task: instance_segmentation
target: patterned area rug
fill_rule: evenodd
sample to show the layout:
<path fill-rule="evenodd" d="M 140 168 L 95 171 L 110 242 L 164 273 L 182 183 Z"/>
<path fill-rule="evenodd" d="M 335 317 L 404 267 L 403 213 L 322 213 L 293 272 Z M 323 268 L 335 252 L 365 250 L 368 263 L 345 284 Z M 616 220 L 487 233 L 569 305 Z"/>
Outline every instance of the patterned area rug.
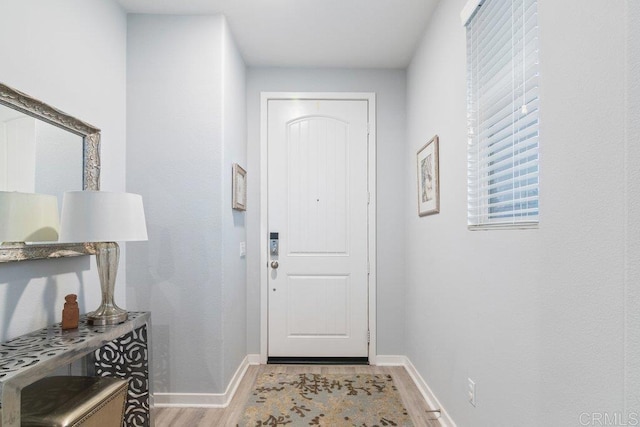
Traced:
<path fill-rule="evenodd" d="M 241 427 L 276 426 L 323 426 L 327 427 L 352 426 L 364 427 L 385 426 L 413 426 L 390 375 L 381 375 L 359 374 L 354 375 L 326 374 L 296 374 L 264 373 L 257 378 L 255 387 L 249 398 L 239 425 Z"/>

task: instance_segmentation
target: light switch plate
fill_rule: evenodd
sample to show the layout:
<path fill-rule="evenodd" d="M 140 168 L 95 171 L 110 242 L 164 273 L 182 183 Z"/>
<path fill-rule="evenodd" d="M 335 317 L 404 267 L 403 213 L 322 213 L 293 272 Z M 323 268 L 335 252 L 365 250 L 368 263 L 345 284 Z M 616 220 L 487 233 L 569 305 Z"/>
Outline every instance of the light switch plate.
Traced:
<path fill-rule="evenodd" d="M 240 242 L 240 257 L 242 257 L 246 256 L 246 242 Z"/>

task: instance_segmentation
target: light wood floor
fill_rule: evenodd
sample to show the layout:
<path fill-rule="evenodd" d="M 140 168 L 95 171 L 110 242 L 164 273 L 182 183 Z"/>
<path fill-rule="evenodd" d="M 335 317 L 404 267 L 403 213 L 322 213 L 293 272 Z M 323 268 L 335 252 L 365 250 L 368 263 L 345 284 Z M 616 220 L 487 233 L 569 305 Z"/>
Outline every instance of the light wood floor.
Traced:
<path fill-rule="evenodd" d="M 241 417 L 244 406 L 249 396 L 258 375 L 264 372 L 303 373 L 317 373 L 326 374 L 330 373 L 341 374 L 359 373 L 366 374 L 391 374 L 403 402 L 416 426 L 438 427 L 440 423 L 429 420 L 435 416 L 426 412 L 430 409 L 404 367 L 350 366 L 300 365 L 252 365 L 248 369 L 231 403 L 227 408 L 215 409 L 189 408 L 155 408 L 155 427 L 176 427 L 235 426 Z"/>

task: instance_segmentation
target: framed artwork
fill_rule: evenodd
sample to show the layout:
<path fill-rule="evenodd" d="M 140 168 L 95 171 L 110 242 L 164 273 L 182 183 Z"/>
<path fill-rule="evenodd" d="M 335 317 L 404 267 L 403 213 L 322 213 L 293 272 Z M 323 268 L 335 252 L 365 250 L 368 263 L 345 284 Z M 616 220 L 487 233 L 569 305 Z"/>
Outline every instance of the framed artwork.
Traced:
<path fill-rule="evenodd" d="M 439 157 L 438 153 L 439 143 L 439 137 L 436 135 L 421 148 L 417 151 L 417 177 L 418 199 L 418 212 L 419 216 L 434 214 L 439 212 Z"/>
<path fill-rule="evenodd" d="M 235 163 L 234 163 L 232 167 L 232 208 L 236 210 L 242 211 L 246 211 L 246 171 L 242 167 Z"/>

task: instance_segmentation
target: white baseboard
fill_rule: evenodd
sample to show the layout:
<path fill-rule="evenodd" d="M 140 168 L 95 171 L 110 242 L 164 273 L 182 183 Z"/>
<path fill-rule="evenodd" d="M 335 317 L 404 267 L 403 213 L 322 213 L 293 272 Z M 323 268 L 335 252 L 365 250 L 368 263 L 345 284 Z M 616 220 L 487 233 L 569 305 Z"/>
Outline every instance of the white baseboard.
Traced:
<path fill-rule="evenodd" d="M 440 410 L 440 417 L 438 421 L 441 427 L 456 427 L 455 423 L 440 403 L 433 392 L 424 379 L 417 370 L 409 358 L 401 355 L 378 355 L 376 358 L 376 365 L 381 366 L 403 366 L 407 371 L 410 376 L 423 396 L 429 407 Z"/>
<path fill-rule="evenodd" d="M 224 393 L 154 393 L 154 407 L 191 407 L 214 408 L 223 408 L 228 406 L 232 399 L 241 381 L 250 365 L 259 364 L 259 355 L 250 354 L 245 357 L 240 364 L 229 383 Z"/>
<path fill-rule="evenodd" d="M 261 355 L 259 354 L 248 354 L 247 357 L 250 366 L 251 365 L 257 365 L 261 364 Z"/>
<path fill-rule="evenodd" d="M 405 366 L 407 360 L 406 356 L 398 355 L 376 355 L 376 361 L 375 365 L 380 366 Z"/>

